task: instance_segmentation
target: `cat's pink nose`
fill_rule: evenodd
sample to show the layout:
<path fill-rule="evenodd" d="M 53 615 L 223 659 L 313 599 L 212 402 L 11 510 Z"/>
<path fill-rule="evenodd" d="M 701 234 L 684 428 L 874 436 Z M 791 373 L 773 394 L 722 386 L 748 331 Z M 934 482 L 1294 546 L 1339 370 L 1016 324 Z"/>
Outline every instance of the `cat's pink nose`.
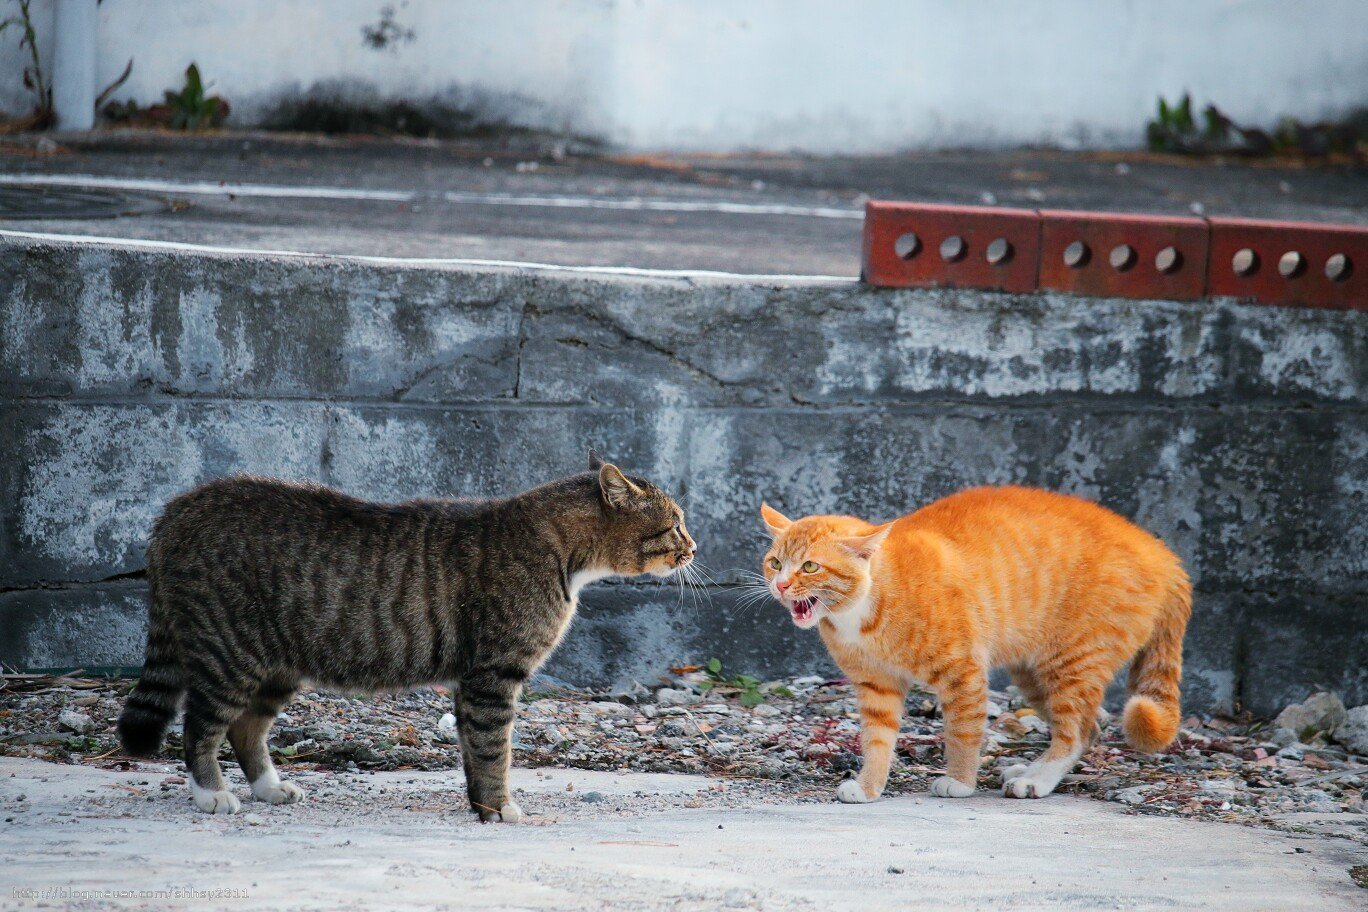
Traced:
<path fill-rule="evenodd" d="M 775 586 L 781 594 L 791 587 L 791 582 L 781 581 L 783 580 L 777 580 Z"/>

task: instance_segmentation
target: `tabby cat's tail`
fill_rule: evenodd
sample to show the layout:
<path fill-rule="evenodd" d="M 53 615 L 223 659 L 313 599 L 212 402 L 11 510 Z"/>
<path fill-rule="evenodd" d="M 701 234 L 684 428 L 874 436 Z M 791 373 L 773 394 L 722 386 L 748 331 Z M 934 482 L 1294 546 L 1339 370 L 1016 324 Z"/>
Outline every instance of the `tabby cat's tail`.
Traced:
<path fill-rule="evenodd" d="M 1149 641 L 1140 650 L 1132 662 L 1127 689 L 1131 695 L 1125 706 L 1122 722 L 1127 741 L 1137 750 L 1154 753 L 1170 744 L 1177 735 L 1181 719 L 1180 685 L 1182 673 L 1182 642 L 1191 610 L 1191 586 L 1186 574 L 1178 568 Z"/>
<path fill-rule="evenodd" d="M 120 741 L 126 753 L 135 756 L 152 756 L 158 752 L 166 732 L 175 717 L 186 688 L 183 671 L 170 626 L 164 612 L 160 610 L 155 575 L 149 570 L 151 585 L 151 605 L 145 663 L 137 685 L 129 697 L 117 725 Z"/>

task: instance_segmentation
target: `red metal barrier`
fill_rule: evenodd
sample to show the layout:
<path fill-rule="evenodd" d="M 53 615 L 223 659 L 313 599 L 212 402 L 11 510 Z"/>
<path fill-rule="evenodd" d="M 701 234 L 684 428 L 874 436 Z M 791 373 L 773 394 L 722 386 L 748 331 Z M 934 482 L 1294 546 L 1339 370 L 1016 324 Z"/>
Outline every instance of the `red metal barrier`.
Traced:
<path fill-rule="evenodd" d="M 1101 297 L 1123 297 L 1149 299 L 1194 300 L 1202 297 L 1205 290 L 1209 232 L 1207 224 L 1200 219 L 1041 210 L 1042 236 L 1039 287 Z"/>
<path fill-rule="evenodd" d="M 1262 303 L 1337 308 L 1368 309 L 1368 228 L 1341 226 L 1212 218 L 1209 294 L 1231 296 Z"/>
<path fill-rule="evenodd" d="M 866 206 L 863 279 L 872 284 L 891 287 L 930 286 L 979 288 L 1013 292 L 1035 291 L 1039 248 L 1039 218 L 1034 211 L 1026 210 L 871 202 Z"/>
<path fill-rule="evenodd" d="M 958 287 L 1017 292 L 1047 289 L 1094 296 L 1193 301 L 1206 296 L 1231 296 L 1246 302 L 1368 310 L 1368 227 L 1230 219 L 1206 219 L 1047 210 L 1042 211 L 870 201 L 866 207 L 862 278 L 871 285 L 891 287 Z"/>

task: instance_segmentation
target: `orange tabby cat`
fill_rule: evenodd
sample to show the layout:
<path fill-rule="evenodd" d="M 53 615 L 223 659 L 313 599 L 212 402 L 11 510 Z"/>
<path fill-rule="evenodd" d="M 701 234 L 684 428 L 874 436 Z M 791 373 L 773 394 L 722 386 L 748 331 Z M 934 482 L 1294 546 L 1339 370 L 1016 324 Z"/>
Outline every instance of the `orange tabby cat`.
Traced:
<path fill-rule="evenodd" d="M 855 685 L 861 713 L 863 766 L 858 779 L 843 782 L 836 795 L 848 804 L 872 801 L 884 790 L 908 688 L 914 680 L 934 689 L 942 703 L 947 773 L 932 782 L 931 793 L 943 797 L 967 797 L 974 792 L 985 725 L 988 669 L 1005 666 L 1028 701 L 1051 726 L 1051 745 L 1037 761 L 1003 770 L 1004 792 L 1009 797 L 1043 797 L 1053 790 L 1097 735 L 1096 715 L 1109 681 L 1132 658 L 1123 728 L 1131 746 L 1153 752 L 1172 742 L 1179 725 L 1182 639 L 1190 612 L 1191 586 L 1178 558 L 1157 538 L 1110 511 L 1079 498 L 1023 487 L 984 488 L 962 491 L 888 524 L 875 525 L 850 516 L 811 516 L 791 521 L 765 504 L 760 510 L 774 541 L 763 562 L 769 588 L 801 629 L 816 626 L 835 661 Z"/>

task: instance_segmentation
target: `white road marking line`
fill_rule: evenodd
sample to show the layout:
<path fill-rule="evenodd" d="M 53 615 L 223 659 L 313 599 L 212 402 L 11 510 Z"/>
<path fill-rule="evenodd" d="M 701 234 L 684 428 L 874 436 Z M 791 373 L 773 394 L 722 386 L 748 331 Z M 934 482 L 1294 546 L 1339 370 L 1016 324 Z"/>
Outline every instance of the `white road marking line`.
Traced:
<path fill-rule="evenodd" d="M 784 274 L 750 274 L 708 270 L 662 269 L 640 267 L 564 265 L 517 261 L 463 258 L 426 258 L 327 253 L 289 250 L 245 248 L 145 239 L 47 233 L 0 229 L 0 237 L 65 243 L 115 246 L 142 249 L 252 256 L 267 256 L 320 259 L 381 265 L 425 267 L 436 266 L 462 266 L 521 269 L 535 271 L 599 274 L 639 277 L 688 279 L 713 279 L 752 282 L 813 282 L 855 285 L 860 280 L 847 276 Z"/>
<path fill-rule="evenodd" d="M 194 182 L 168 181 L 152 179 L 108 177 L 82 174 L 53 175 L 20 173 L 16 174 L 0 174 L 0 185 L 19 186 L 55 186 L 212 195 L 230 195 L 260 197 L 340 199 L 381 201 L 412 201 L 417 195 L 410 191 L 371 190 L 329 187 L 305 187 L 208 181 Z"/>
<path fill-rule="evenodd" d="M 448 191 L 443 196 L 450 202 L 466 202 L 479 204 L 552 208 L 577 208 L 640 211 L 697 212 L 762 215 L 772 215 L 861 220 L 865 217 L 863 210 L 828 207 L 810 207 L 776 204 L 733 203 L 720 201 L 698 202 L 636 198 L 618 199 L 590 197 L 556 196 L 474 193 L 459 191 Z"/>
<path fill-rule="evenodd" d="M 196 182 L 74 174 L 54 175 L 22 173 L 0 174 L 0 186 L 54 186 L 224 196 L 411 202 L 425 198 L 419 191 L 371 190 L 357 188 L 293 186 L 204 181 Z M 616 199 L 582 196 L 553 196 L 447 191 L 441 195 L 448 202 L 478 205 L 513 206 L 537 208 L 566 208 L 696 213 L 701 212 L 744 215 L 769 215 L 854 220 L 864 219 L 863 210 L 832 207 L 813 207 L 777 204 L 647 199 L 638 197 Z"/>

